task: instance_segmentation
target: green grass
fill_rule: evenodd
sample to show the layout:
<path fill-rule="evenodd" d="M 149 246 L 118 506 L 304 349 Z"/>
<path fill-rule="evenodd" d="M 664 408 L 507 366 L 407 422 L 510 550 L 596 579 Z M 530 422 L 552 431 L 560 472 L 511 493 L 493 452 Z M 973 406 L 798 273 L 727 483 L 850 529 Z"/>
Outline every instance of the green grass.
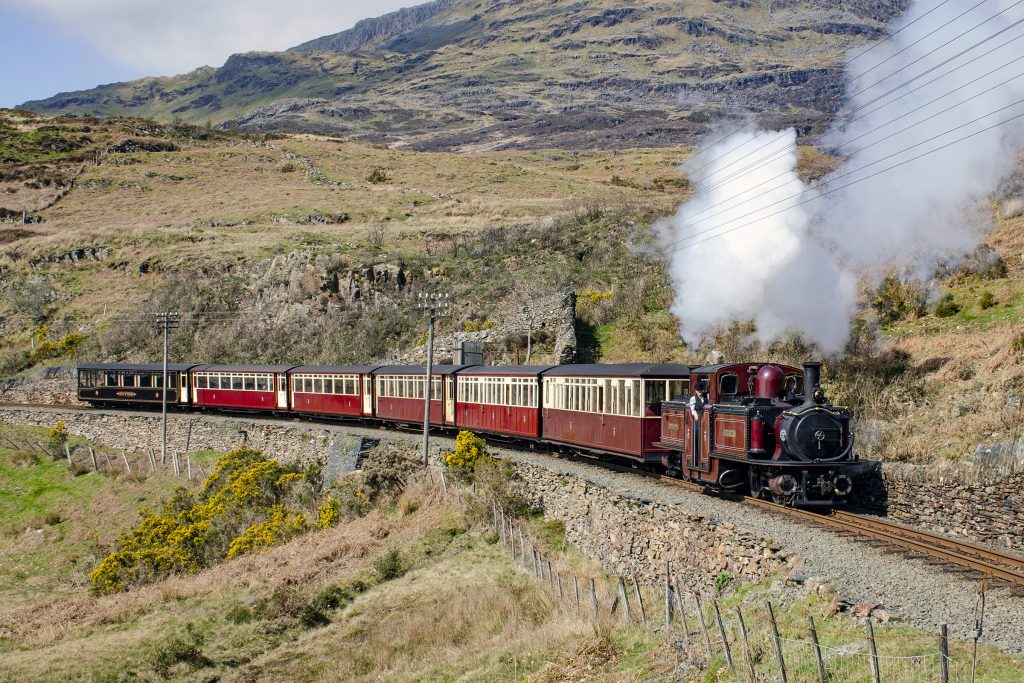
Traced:
<path fill-rule="evenodd" d="M 134 522 L 139 508 L 158 505 L 175 487 L 187 484 L 186 480 L 166 475 L 142 478 L 138 474 L 144 463 L 131 458 L 135 476 L 126 477 L 120 452 L 93 444 L 102 471 L 92 472 L 86 452 L 79 450 L 75 455 L 76 468 L 71 470 L 65 458 L 56 459 L 39 451 L 35 444 L 47 442 L 47 429 L 5 425 L 0 425 L 0 592 L 0 600 L 13 604 L 54 591 L 83 585 L 89 566 L 121 530 Z M 195 454 L 193 460 L 208 464 L 217 456 L 211 453 Z M 72 437 L 69 442 L 72 447 L 89 445 L 84 439 Z M 107 470 L 105 454 L 110 457 L 114 470 Z"/>

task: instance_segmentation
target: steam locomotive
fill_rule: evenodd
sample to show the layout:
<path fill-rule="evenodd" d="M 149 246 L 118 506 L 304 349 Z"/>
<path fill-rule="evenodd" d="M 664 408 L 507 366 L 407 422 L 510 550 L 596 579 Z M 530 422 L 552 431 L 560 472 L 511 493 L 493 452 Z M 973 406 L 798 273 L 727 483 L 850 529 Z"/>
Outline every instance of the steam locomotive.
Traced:
<path fill-rule="evenodd" d="M 832 505 L 849 495 L 858 469 L 848 411 L 828 404 L 820 387 L 820 363 L 809 363 L 800 368 L 762 363 L 695 367 L 672 364 L 525 366 L 435 366 L 431 371 L 429 423 L 440 431 L 470 430 L 492 437 L 598 458 L 617 460 L 702 483 L 707 487 L 771 498 L 790 505 Z M 164 391 L 164 367 L 154 364 L 83 364 L 78 367 L 78 399 L 95 406 L 137 409 L 159 407 L 165 399 L 171 409 L 252 413 L 397 426 L 423 425 L 427 387 L 425 368 L 415 366 L 168 365 Z"/>

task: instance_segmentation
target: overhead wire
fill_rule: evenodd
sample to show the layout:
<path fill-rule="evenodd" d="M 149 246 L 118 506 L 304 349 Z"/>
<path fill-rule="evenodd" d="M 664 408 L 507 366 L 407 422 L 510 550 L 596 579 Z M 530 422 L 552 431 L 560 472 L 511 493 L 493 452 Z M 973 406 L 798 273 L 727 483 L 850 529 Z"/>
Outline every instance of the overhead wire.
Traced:
<path fill-rule="evenodd" d="M 843 119 L 848 117 L 866 107 L 877 102 L 902 89 L 939 68 L 960 57 L 1022 23 L 1024 18 L 977 42 L 971 46 L 882 94 L 864 103 L 859 105 L 840 117 L 833 125 L 844 125 Z M 869 90 L 899 72 L 916 64 L 956 40 L 965 36 L 986 23 L 1024 2 L 1024 0 L 1018 0 L 1015 4 L 1003 10 L 996 15 L 959 34 L 942 45 L 912 61 L 897 71 L 890 74 L 867 88 L 862 89 L 848 96 L 847 99 L 851 100 L 857 96 Z M 702 170 L 716 161 L 748 144 L 750 139 L 735 149 L 720 155 L 695 170 Z M 739 162 L 762 149 L 770 143 L 766 143 L 730 164 Z M 961 68 L 992 52 L 990 51 L 965 63 Z M 710 176 L 706 175 L 692 182 L 701 183 Z M 861 76 L 869 72 L 869 71 L 862 72 Z M 729 136 L 727 136 L 720 139 L 717 143 Z M 847 120 L 846 124 L 853 122 Z"/>
<path fill-rule="evenodd" d="M 939 8 L 947 4 L 951 0 L 945 0 L 931 10 L 903 26 L 899 30 L 887 35 L 848 61 L 847 64 L 851 63 L 880 45 L 887 42 L 900 33 L 923 19 Z M 725 140 L 751 125 L 755 121 L 748 121 L 719 137 L 716 141 L 705 146 L 706 148 L 710 148 Z M 693 171 L 698 172 L 715 161 L 714 159 L 701 166 Z M 981 4 L 989 0 L 982 0 Z M 868 73 L 870 69 L 862 73 Z"/>
<path fill-rule="evenodd" d="M 737 208 L 758 198 L 792 183 L 797 182 L 797 178 L 791 178 L 752 197 L 744 196 L 749 192 L 781 178 L 792 176 L 792 171 L 785 171 L 765 180 L 750 186 L 737 196 L 731 197 L 709 206 L 694 214 L 689 215 L 684 221 L 674 221 L 667 224 L 677 227 L 690 227 Z M 857 154 L 930 121 L 952 110 L 969 103 L 975 98 L 988 93 L 1024 76 L 1022 72 L 986 89 L 930 115 L 910 125 L 854 150 L 850 154 Z M 956 91 L 976 83 L 972 82 L 959 87 L 862 134 L 843 143 L 840 147 L 845 146 L 890 126 L 897 121 L 937 102 Z M 696 218 L 710 210 L 733 202 L 738 202 L 704 218 Z M 979 118 L 986 118 L 1002 110 L 998 110 Z M 1024 54 L 1012 61 L 1024 60 Z M 980 119 L 976 119 L 959 127 L 975 122 Z M 764 164 L 769 163 L 772 159 L 767 159 Z M 999 70 L 990 71 L 986 76 Z M 718 187 L 725 185 L 724 180 Z M 1005 68 L 1009 63 L 1000 68 Z"/>
<path fill-rule="evenodd" d="M 918 160 L 1011 122 L 1018 119 L 1024 118 L 1024 112 L 991 126 L 969 134 L 916 156 L 899 162 L 876 172 L 837 187 L 817 192 L 814 196 L 787 207 L 745 223 L 711 235 L 701 240 L 680 246 L 677 245 L 685 240 L 675 241 L 667 243 L 664 247 L 679 246 L 669 251 L 677 253 L 758 223 L 766 219 L 780 214 L 839 191 L 848 187 L 873 178 L 899 167 Z M 735 221 L 729 221 L 723 224 L 694 235 L 686 239 L 691 239 Z M 752 215 L 774 205 L 770 204 L 746 215 Z M 781 201 L 787 201 L 807 192 L 805 191 Z M 744 216 L 733 220 L 741 220 Z"/>

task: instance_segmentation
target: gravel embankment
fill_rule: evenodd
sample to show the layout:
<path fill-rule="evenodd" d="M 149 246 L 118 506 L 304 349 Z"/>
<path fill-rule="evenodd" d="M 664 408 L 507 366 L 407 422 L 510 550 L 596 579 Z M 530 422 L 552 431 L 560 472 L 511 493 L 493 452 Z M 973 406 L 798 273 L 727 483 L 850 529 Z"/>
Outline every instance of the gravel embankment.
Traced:
<path fill-rule="evenodd" d="M 547 468 L 563 474 L 582 476 L 591 483 L 644 499 L 679 505 L 689 511 L 723 522 L 730 522 L 748 531 L 776 541 L 787 549 L 797 551 L 806 563 L 798 572 L 809 577 L 821 577 L 836 586 L 839 594 L 853 602 L 873 601 L 882 603 L 885 611 L 917 627 L 937 632 L 939 623 L 948 623 L 952 637 L 966 640 L 973 632 L 978 584 L 898 553 L 886 553 L 865 543 L 813 528 L 765 511 L 683 489 L 651 479 L 608 470 L 594 465 L 505 449 L 496 449 L 499 456 Z M 1004 590 L 989 590 L 986 597 L 984 642 L 996 644 L 1010 652 L 1024 652 L 1024 599 L 1015 598 Z"/>

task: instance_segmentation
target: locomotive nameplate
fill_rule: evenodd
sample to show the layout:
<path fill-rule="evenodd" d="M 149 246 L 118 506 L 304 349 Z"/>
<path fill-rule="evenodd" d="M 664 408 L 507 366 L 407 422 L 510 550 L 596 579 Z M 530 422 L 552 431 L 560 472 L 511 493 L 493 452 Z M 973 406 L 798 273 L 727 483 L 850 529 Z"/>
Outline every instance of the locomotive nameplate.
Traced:
<path fill-rule="evenodd" d="M 735 438 L 736 436 L 736 431 L 733 429 L 724 429 L 723 432 L 723 436 L 727 438 Z"/>

